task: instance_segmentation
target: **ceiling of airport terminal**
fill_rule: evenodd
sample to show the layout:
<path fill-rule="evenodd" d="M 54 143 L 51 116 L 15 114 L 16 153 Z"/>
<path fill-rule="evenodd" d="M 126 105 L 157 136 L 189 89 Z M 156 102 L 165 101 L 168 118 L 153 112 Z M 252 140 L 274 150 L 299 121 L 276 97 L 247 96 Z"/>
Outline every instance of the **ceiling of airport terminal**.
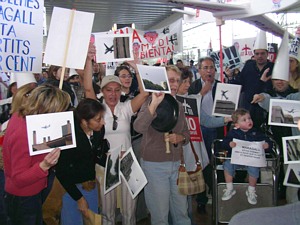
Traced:
<path fill-rule="evenodd" d="M 114 23 L 121 24 L 128 24 L 135 23 L 136 28 L 139 29 L 146 30 L 151 27 L 157 24 L 174 13 L 171 10 L 174 6 L 157 1 L 139 0 L 44 0 L 44 4 L 46 8 L 47 18 L 51 17 L 52 11 L 54 6 L 59 7 L 71 9 L 73 8 L 80 11 L 95 13 L 93 32 L 98 32 L 107 31 L 111 29 Z M 48 24 L 50 23 L 48 18 Z"/>

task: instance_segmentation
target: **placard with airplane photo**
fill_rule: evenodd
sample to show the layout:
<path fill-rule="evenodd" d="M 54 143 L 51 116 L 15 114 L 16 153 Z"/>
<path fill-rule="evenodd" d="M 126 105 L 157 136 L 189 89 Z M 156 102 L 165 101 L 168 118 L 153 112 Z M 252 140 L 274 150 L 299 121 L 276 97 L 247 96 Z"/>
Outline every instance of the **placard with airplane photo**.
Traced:
<path fill-rule="evenodd" d="M 283 150 L 284 163 L 287 164 L 300 163 L 300 136 L 291 136 L 287 137 L 284 137 L 282 138 Z"/>
<path fill-rule="evenodd" d="M 171 93 L 171 91 L 169 83 L 167 74 L 166 69 L 165 67 L 149 66 L 137 64 L 137 66 L 142 82 L 143 87 L 146 92 L 158 92 Z"/>
<path fill-rule="evenodd" d="M 233 112 L 237 109 L 239 101 L 240 93 L 241 89 L 241 85 L 228 84 L 222 83 L 218 83 L 216 89 L 215 97 L 213 106 L 213 110 L 212 115 L 217 116 L 231 116 Z"/>
<path fill-rule="evenodd" d="M 124 181 L 133 199 L 141 192 L 147 183 L 148 182 L 144 173 L 138 162 L 131 146 L 125 153 L 122 158 L 120 162 L 120 167 L 121 175 L 124 179 L 122 182 Z"/>
<path fill-rule="evenodd" d="M 96 33 L 94 34 L 95 38 L 96 56 L 97 63 L 106 62 L 117 62 L 129 60 L 133 60 L 133 52 L 132 43 L 130 39 L 130 35 L 126 35 L 120 34 L 121 35 L 106 34 L 100 33 Z"/>
<path fill-rule="evenodd" d="M 300 163 L 296 163 L 298 164 L 289 164 L 287 168 L 283 184 L 286 186 L 297 187 L 295 188 L 300 188 Z"/>
<path fill-rule="evenodd" d="M 109 150 L 106 161 L 105 173 L 104 178 L 104 194 L 106 194 L 114 189 L 119 185 L 121 184 L 120 169 L 120 155 L 122 147 L 121 145 L 117 147 Z"/>
<path fill-rule="evenodd" d="M 292 127 L 296 127 L 300 117 L 300 101 L 281 99 L 270 99 L 269 111 L 268 124 L 270 125 L 281 126 Z"/>
<path fill-rule="evenodd" d="M 67 112 L 51 113 L 26 116 L 27 131 L 29 152 L 31 156 L 51 152 L 55 148 L 59 148 L 62 150 L 76 147 L 76 140 L 74 126 L 74 121 L 73 112 L 69 111 Z"/>

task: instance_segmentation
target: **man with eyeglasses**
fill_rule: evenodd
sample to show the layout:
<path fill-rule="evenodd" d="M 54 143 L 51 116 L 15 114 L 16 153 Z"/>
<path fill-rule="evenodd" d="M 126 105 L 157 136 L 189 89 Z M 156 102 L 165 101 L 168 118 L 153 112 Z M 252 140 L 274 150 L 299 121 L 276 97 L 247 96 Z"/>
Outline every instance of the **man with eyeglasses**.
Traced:
<path fill-rule="evenodd" d="M 240 107 L 244 108 L 250 111 L 251 117 L 254 123 L 254 127 L 259 128 L 265 121 L 265 112 L 260 108 L 258 104 L 251 104 L 254 95 L 264 92 L 268 92 L 272 90 L 272 83 L 270 79 L 273 69 L 274 64 L 268 60 L 268 52 L 267 43 L 264 35 L 263 41 L 261 37 L 256 39 L 256 43 L 254 47 L 254 52 L 255 60 L 248 60 L 245 65 L 241 72 L 235 77 L 232 76 L 232 72 L 225 74 L 229 77 L 228 83 L 237 84 L 243 85 L 242 86 L 241 104 Z M 269 68 L 269 71 L 266 76 L 262 76 L 264 71 Z"/>
<path fill-rule="evenodd" d="M 202 97 L 200 109 L 200 121 L 203 138 L 205 145 L 209 157 L 210 159 L 212 154 L 211 147 L 214 139 L 219 138 L 223 138 L 223 128 L 227 123 L 231 121 L 231 117 L 218 117 L 212 116 L 213 105 L 216 89 L 217 84 L 219 81 L 215 80 L 215 72 L 216 72 L 214 60 L 210 57 L 204 57 L 199 60 L 198 67 L 199 65 L 198 71 L 200 75 L 200 79 L 198 79 L 192 83 L 189 89 L 189 94 L 200 94 Z M 199 213 L 205 213 L 205 206 L 208 201 L 205 191 L 197 195 L 197 199 L 198 206 L 197 208 Z M 211 191 L 212 187 L 212 166 L 208 164 L 203 171 L 205 181 Z"/>

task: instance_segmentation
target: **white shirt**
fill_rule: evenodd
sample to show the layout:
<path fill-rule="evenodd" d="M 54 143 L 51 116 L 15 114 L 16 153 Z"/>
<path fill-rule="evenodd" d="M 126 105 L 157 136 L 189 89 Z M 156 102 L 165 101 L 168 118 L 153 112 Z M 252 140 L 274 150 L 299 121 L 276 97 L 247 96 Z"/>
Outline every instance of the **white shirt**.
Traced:
<path fill-rule="evenodd" d="M 131 137 L 130 128 L 131 118 L 134 114 L 132 110 L 131 103 L 130 99 L 129 101 L 123 102 L 119 102 L 115 107 L 114 111 L 114 115 L 118 117 L 117 121 L 118 125 L 116 130 L 113 130 L 113 114 L 110 109 L 106 104 L 104 100 L 103 103 L 106 107 L 106 111 L 104 116 L 105 126 L 105 138 L 109 141 L 110 145 L 110 149 L 113 149 L 122 145 L 122 151 L 127 151 L 131 146 Z"/>

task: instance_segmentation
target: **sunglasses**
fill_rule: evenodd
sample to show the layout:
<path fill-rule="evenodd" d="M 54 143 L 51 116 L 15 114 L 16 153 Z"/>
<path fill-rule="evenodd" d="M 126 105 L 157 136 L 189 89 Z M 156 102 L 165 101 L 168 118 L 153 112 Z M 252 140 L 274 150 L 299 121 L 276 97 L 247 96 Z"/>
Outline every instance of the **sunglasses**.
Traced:
<path fill-rule="evenodd" d="M 113 116 L 113 124 L 112 129 L 115 130 L 116 130 L 118 126 L 118 122 L 117 121 L 118 117 L 114 115 Z"/>

